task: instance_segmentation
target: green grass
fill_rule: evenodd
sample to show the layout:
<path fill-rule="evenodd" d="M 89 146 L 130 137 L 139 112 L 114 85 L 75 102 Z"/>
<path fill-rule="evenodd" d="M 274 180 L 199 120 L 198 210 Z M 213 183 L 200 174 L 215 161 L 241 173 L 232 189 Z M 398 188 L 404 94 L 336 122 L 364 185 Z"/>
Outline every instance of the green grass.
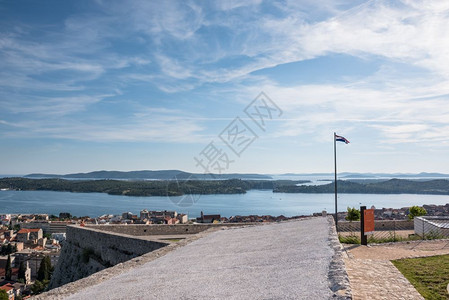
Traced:
<path fill-rule="evenodd" d="M 374 244 L 383 243 L 396 242 L 405 241 L 416 240 L 416 238 L 405 238 L 397 236 L 396 237 L 392 236 L 378 237 L 373 236 L 369 236 L 367 240 L 368 244 L 376 243 Z M 361 243 L 360 239 L 360 236 L 345 236 L 339 235 L 339 240 L 341 243 L 350 244 L 359 244 Z"/>
<path fill-rule="evenodd" d="M 351 244 L 359 244 L 361 243 L 360 238 L 354 235 L 349 236 L 345 236 L 339 235 L 339 239 L 340 243 Z"/>
<path fill-rule="evenodd" d="M 391 261 L 398 269 L 413 285 L 425 299 L 449 299 L 449 295 L 447 291 L 447 286 L 449 282 L 449 255 L 442 255 L 438 256 L 435 256 L 423 258 L 414 258 L 397 260 Z"/>

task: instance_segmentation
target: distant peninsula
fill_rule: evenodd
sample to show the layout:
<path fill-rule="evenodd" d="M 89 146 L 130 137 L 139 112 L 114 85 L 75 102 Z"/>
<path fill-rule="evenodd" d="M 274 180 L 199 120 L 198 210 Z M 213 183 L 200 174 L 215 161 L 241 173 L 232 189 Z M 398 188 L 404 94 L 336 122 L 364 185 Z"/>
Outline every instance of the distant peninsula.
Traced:
<path fill-rule="evenodd" d="M 53 191 L 72 192 L 89 193 L 93 192 L 100 193 L 105 193 L 113 195 L 140 196 L 180 196 L 186 194 L 242 194 L 252 189 L 257 189 L 274 190 L 276 186 L 285 185 L 294 185 L 309 182 L 305 180 L 300 181 L 284 180 L 243 180 L 239 179 L 217 180 L 194 180 L 190 178 L 186 179 L 166 180 L 107 180 L 103 179 L 93 180 L 72 180 L 56 178 L 37 179 L 15 177 L 11 178 L 0 178 L 0 190 L 18 190 L 37 191 L 42 190 Z"/>
<path fill-rule="evenodd" d="M 25 175 L 24 178 L 50 178 L 73 179 L 107 179 L 130 180 L 167 180 L 180 179 L 203 180 L 207 180 L 218 179 L 222 180 L 231 179 L 263 179 L 270 180 L 273 178 L 269 175 L 255 174 L 239 174 L 235 173 L 227 174 L 199 173 L 191 173 L 178 170 L 152 170 L 130 171 L 127 172 L 123 171 L 103 171 L 97 171 L 85 173 L 75 173 L 62 175 L 37 173 Z"/>
<path fill-rule="evenodd" d="M 362 182 L 355 182 L 347 180 L 339 180 L 337 185 L 338 193 L 349 193 L 372 194 L 426 194 L 449 195 L 449 180 L 444 179 L 428 180 L 417 180 L 395 179 L 388 180 L 364 183 Z M 274 188 L 274 192 L 283 193 L 334 193 L 334 182 L 323 185 L 289 185 L 277 186 Z"/>

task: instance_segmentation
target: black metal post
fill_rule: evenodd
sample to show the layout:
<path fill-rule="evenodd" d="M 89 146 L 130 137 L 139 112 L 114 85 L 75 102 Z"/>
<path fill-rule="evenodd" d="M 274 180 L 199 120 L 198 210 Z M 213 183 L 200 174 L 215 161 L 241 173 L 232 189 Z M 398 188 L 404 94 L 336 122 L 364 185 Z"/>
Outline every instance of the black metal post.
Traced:
<path fill-rule="evenodd" d="M 367 245 L 367 236 L 365 235 L 364 228 L 365 219 L 364 218 L 364 211 L 366 210 L 366 206 L 360 206 L 360 216 L 361 222 L 360 221 L 361 232 L 361 245 Z"/>
<path fill-rule="evenodd" d="M 393 227 L 394 234 L 394 238 L 393 242 L 396 242 L 396 221 L 395 218 L 393 222 L 394 228 Z"/>
<path fill-rule="evenodd" d="M 335 206 L 335 223 L 337 231 L 338 231 L 338 216 L 337 197 L 337 171 L 336 152 L 336 134 L 334 131 L 333 141 L 334 139 L 334 180 Z"/>

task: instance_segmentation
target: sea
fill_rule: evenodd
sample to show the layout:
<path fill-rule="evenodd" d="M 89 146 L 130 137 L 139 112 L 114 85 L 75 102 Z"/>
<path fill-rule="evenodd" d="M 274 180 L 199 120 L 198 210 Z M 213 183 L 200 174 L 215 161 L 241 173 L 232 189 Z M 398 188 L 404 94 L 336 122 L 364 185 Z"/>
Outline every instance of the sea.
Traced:
<path fill-rule="evenodd" d="M 274 193 L 270 190 L 251 190 L 244 194 L 189 195 L 178 197 L 162 197 L 158 196 L 148 197 L 119 196 L 100 193 L 80 193 L 45 191 L 0 191 L 0 214 L 9 213 L 44 213 L 57 215 L 61 212 L 68 212 L 76 216 L 85 216 L 96 217 L 107 214 L 121 214 L 126 211 L 137 215 L 142 209 L 155 210 L 175 210 L 179 213 L 185 213 L 192 217 L 199 217 L 202 210 L 205 214 L 220 214 L 226 217 L 238 215 L 271 215 L 276 216 L 283 215 L 287 217 L 302 215 L 308 215 L 325 210 L 329 212 L 334 212 L 334 194 L 279 193 Z M 449 202 L 449 195 L 384 194 L 338 194 L 338 211 L 346 211 L 347 207 L 372 206 L 379 208 L 397 208 L 428 204 L 444 205 Z"/>
<path fill-rule="evenodd" d="M 45 191 L 24 191 L 2 190 L 0 194 L 0 214 L 11 213 L 43 213 L 57 215 L 61 212 L 68 212 L 75 216 L 83 216 L 96 217 L 108 214 L 121 214 L 126 211 L 137 215 L 142 209 L 155 210 L 175 210 L 179 213 L 185 213 L 192 217 L 199 217 L 202 211 L 206 214 L 219 214 L 226 217 L 241 215 L 269 215 L 276 216 L 283 215 L 287 217 L 302 215 L 308 215 L 325 211 L 332 213 L 335 211 L 334 205 L 335 201 L 334 194 L 284 193 L 274 193 L 270 190 L 251 190 L 244 194 L 187 195 L 178 197 L 164 197 L 160 196 L 142 197 L 109 195 L 104 193 L 80 193 Z M 427 204 L 444 205 L 449 203 L 449 195 L 384 194 L 337 194 L 338 211 L 346 211 L 348 207 L 358 207 L 362 206 L 380 208 L 400 208 Z M 328 176 L 323 176 L 311 178 L 294 176 L 290 177 L 283 176 L 272 179 L 311 180 L 310 184 L 327 184 L 333 179 Z M 5 175 L 0 175 L 0 177 L 8 177 Z"/>

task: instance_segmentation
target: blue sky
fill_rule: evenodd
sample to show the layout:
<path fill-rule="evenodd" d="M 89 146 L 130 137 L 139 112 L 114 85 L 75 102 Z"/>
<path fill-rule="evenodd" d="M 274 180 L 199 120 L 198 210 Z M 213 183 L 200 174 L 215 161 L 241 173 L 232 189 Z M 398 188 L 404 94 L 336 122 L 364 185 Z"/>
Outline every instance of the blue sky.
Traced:
<path fill-rule="evenodd" d="M 87 172 L 97 170 L 179 169 L 201 173 L 205 170 L 194 160 L 213 150 L 228 162 L 222 172 L 296 173 L 333 171 L 333 131 L 352 141 L 349 145 L 338 144 L 339 170 L 359 172 L 449 172 L 449 34 L 449 3 L 445 1 L 347 1 L 343 0 L 263 1 L 0 1 L 0 173 L 7 174 Z M 266 118 L 263 129 L 244 110 L 262 91 L 269 99 L 264 102 L 278 109 Z M 237 116 L 244 123 L 246 132 L 254 137 L 235 154 L 225 140 Z"/>

